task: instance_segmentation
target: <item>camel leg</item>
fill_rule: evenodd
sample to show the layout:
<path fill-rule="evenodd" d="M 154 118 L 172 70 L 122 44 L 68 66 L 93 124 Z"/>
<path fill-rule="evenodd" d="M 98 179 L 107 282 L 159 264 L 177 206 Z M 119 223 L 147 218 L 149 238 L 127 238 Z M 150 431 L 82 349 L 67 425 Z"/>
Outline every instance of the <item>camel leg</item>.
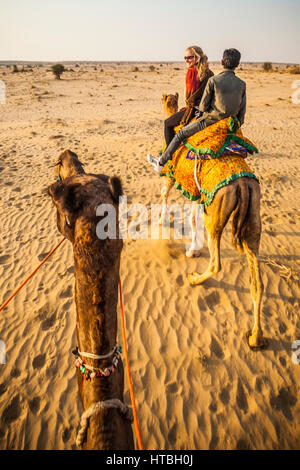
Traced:
<path fill-rule="evenodd" d="M 199 234 L 197 232 L 198 227 L 197 226 L 198 207 L 199 207 L 197 202 L 193 202 L 192 204 L 192 208 L 190 221 L 192 229 L 192 240 L 190 248 L 186 251 L 186 256 L 189 257 L 199 257 L 200 255 L 199 243 L 198 242 L 197 235 L 199 238 Z"/>
<path fill-rule="evenodd" d="M 260 204 L 260 194 L 259 187 L 255 182 L 251 181 L 251 198 L 247 224 L 243 239 L 243 246 L 247 259 L 249 267 L 251 279 L 250 286 L 250 291 L 252 299 L 254 311 L 254 325 L 251 334 L 249 334 L 248 341 L 249 346 L 254 349 L 261 349 L 267 346 L 267 341 L 263 336 L 261 325 L 261 305 L 264 288 L 261 276 L 258 257 L 261 233 Z"/>
<path fill-rule="evenodd" d="M 221 270 L 220 253 L 220 242 L 223 230 L 229 218 L 235 203 L 234 199 L 229 197 L 228 190 L 224 189 L 220 190 L 211 206 L 207 208 L 204 217 L 205 226 L 208 236 L 208 245 L 210 256 L 210 262 L 205 272 L 201 274 L 196 272 L 188 274 L 188 280 L 191 285 L 198 285 L 202 283 L 213 276 Z"/>
<path fill-rule="evenodd" d="M 205 281 L 213 276 L 221 270 L 220 255 L 220 244 L 221 234 L 215 232 L 211 233 L 208 232 L 208 246 L 210 254 L 210 260 L 209 265 L 205 272 L 201 274 L 195 272 L 188 275 L 188 280 L 191 285 L 197 285 L 201 284 Z"/>
<path fill-rule="evenodd" d="M 166 176 L 163 186 L 161 190 L 161 194 L 162 208 L 160 217 L 159 222 L 160 225 L 163 225 L 165 223 L 166 219 L 167 205 L 167 201 L 169 193 L 174 184 L 174 182 L 172 178 L 167 178 Z"/>
<path fill-rule="evenodd" d="M 250 249 L 246 242 L 243 245 L 245 250 L 248 262 L 250 273 L 251 279 L 250 290 L 253 303 L 254 311 L 254 325 L 251 334 L 248 338 L 249 346 L 253 348 L 261 348 L 265 346 L 265 342 L 262 331 L 260 318 L 262 297 L 264 288 L 262 281 L 261 276 L 257 254 Z"/>

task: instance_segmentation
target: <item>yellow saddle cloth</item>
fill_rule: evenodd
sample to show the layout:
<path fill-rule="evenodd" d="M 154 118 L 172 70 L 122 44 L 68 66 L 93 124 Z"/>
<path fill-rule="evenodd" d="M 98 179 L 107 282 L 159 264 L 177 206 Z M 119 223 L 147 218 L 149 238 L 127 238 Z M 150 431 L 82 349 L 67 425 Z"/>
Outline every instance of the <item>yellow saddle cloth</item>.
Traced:
<path fill-rule="evenodd" d="M 172 159 L 167 162 L 160 175 L 171 177 L 175 182 L 175 187 L 180 190 L 185 196 L 191 200 L 196 200 L 201 199 L 200 202 L 207 206 L 211 204 L 216 193 L 220 188 L 228 184 L 232 181 L 240 177 L 251 177 L 259 181 L 243 158 L 249 153 L 258 152 L 257 148 L 253 144 L 250 140 L 244 137 L 236 119 L 230 117 L 216 123 L 197 133 L 186 140 L 173 155 Z M 195 163 L 199 190 L 195 179 Z"/>

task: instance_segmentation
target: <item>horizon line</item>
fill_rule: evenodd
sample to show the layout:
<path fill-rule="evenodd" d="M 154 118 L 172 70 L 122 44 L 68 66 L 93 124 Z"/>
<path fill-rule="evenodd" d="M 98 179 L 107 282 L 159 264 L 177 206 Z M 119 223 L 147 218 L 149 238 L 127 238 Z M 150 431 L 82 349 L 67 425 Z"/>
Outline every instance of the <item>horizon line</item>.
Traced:
<path fill-rule="evenodd" d="M 59 61 L 51 60 L 28 60 L 11 59 L 7 60 L 0 60 L 0 65 L 6 65 L 10 63 L 40 64 L 65 63 L 80 63 L 103 64 L 120 63 L 124 64 L 129 63 L 142 63 L 149 64 L 147 63 L 166 64 L 184 64 L 184 61 L 168 60 L 105 60 L 58 60 Z M 289 65 L 287 64 L 296 65 L 300 63 L 291 61 L 285 62 L 281 62 L 269 60 L 261 60 L 259 61 L 241 61 L 239 65 L 246 64 L 261 64 L 265 62 L 270 62 L 273 64 Z M 209 63 L 212 64 L 221 64 L 221 60 L 210 60 Z"/>

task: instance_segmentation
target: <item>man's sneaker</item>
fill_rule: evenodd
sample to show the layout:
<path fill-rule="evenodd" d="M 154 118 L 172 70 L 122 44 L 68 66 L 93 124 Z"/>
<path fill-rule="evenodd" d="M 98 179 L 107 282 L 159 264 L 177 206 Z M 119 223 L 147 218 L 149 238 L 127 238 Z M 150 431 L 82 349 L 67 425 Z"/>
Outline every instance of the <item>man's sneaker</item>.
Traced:
<path fill-rule="evenodd" d="M 162 171 L 163 165 L 160 164 L 160 159 L 155 157 L 150 154 L 147 154 L 147 161 L 152 165 L 155 170 L 156 171 L 160 173 Z"/>

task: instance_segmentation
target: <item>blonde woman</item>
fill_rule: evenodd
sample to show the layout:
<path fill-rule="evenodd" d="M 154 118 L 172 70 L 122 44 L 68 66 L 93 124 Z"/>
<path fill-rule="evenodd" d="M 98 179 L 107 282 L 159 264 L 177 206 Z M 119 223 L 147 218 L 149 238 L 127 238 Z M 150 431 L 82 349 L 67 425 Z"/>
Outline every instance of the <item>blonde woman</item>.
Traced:
<path fill-rule="evenodd" d="M 165 120 L 164 125 L 164 130 L 166 145 L 169 145 L 175 135 L 174 128 L 175 127 L 180 124 L 186 125 L 195 117 L 200 117 L 197 115 L 198 107 L 200 102 L 206 85 L 209 78 L 214 75 L 212 71 L 209 68 L 207 56 L 203 52 L 201 48 L 197 46 L 191 46 L 186 49 L 184 57 L 187 67 L 185 90 L 185 95 L 186 107 L 182 109 Z"/>
<path fill-rule="evenodd" d="M 173 154 L 184 140 L 211 125 L 230 116 L 235 116 L 239 122 L 239 126 L 243 125 L 246 109 L 246 83 L 235 75 L 235 70 L 239 65 L 241 56 L 240 52 L 235 48 L 225 49 L 221 62 L 223 69 L 217 76 L 210 77 L 208 81 L 199 106 L 200 114 L 196 121 L 185 126 L 176 134 L 159 159 L 156 158 L 149 154 L 147 155 L 147 159 L 154 167 L 156 171 L 160 172 L 167 161 L 171 159 Z"/>

